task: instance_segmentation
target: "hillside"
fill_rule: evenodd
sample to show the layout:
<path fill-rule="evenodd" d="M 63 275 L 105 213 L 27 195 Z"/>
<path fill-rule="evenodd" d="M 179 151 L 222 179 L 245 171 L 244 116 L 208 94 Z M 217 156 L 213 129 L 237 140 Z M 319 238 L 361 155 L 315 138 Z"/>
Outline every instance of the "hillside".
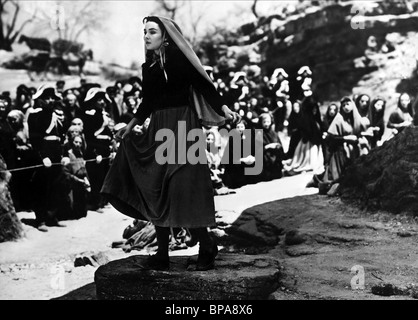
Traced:
<path fill-rule="evenodd" d="M 266 17 L 259 18 L 257 22 L 243 25 L 236 33 L 240 36 L 236 44 L 228 46 L 226 54 L 237 69 L 246 64 L 259 64 L 263 74 L 270 76 L 275 68 L 284 68 L 291 78 L 295 78 L 299 68 L 306 64 L 313 70 L 313 84 L 314 90 L 323 102 L 337 101 L 343 96 L 364 92 L 373 96 L 380 95 L 387 99 L 389 106 L 393 105 L 401 91 L 405 91 L 414 97 L 418 94 L 418 37 L 417 33 L 418 19 L 417 8 L 398 2 L 391 6 L 385 1 L 368 1 L 360 2 L 347 1 L 323 7 L 313 6 L 302 13 L 291 15 L 285 18 L 276 14 Z M 367 40 L 371 36 L 376 37 L 379 49 L 385 47 L 390 49 L 387 53 L 377 54 L 371 61 L 366 59 Z M 353 3 L 361 3 L 362 7 L 355 7 Z"/>

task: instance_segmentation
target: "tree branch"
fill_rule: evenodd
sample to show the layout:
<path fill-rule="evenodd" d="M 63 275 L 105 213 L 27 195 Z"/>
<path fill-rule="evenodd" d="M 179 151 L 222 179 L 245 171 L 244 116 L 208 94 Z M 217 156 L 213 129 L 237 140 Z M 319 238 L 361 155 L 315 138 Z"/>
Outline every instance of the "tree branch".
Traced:
<path fill-rule="evenodd" d="M 256 5 L 257 7 L 258 0 L 254 0 L 252 5 L 251 8 L 252 12 L 257 19 L 259 18 L 259 16 L 257 12 Z"/>
<path fill-rule="evenodd" d="M 15 10 L 12 21 L 11 25 L 9 27 L 8 32 L 6 38 L 8 38 L 9 39 L 14 29 L 15 29 L 16 23 L 17 18 L 20 11 L 20 5 L 14 1 L 10 2 L 15 6 Z"/>

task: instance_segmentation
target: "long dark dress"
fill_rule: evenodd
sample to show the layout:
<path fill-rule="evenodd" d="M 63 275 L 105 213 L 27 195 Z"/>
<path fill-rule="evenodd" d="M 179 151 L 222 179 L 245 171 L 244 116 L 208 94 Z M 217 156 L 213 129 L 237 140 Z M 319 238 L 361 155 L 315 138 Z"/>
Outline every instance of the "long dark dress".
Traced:
<path fill-rule="evenodd" d="M 263 128 L 263 147 L 269 144 L 273 143 L 277 143 L 276 148 L 264 149 L 263 158 L 263 170 L 260 178 L 264 181 L 267 181 L 280 178 L 282 177 L 282 171 L 283 167 L 282 162 L 284 157 L 284 153 L 281 140 L 280 140 L 279 136 L 271 126 L 268 130 Z"/>
<path fill-rule="evenodd" d="M 175 140 L 186 144 L 186 149 L 193 145 L 195 141 L 184 141 L 187 133 L 194 129 L 203 129 L 195 111 L 189 102 L 190 88 L 192 84 L 195 89 L 200 92 L 219 115 L 223 115 L 221 108 L 223 104 L 222 98 L 211 84 L 198 73 L 181 51 L 173 51 L 167 58 L 165 69 L 168 81 L 158 63 L 153 64 L 149 61 L 143 65 L 143 100 L 135 115 L 141 125 L 149 116 L 151 120 L 147 132 L 141 136 L 129 135 L 122 141 L 105 181 L 101 192 L 117 210 L 136 219 L 151 221 L 154 225 L 164 227 L 179 227 L 194 228 L 211 226 L 215 225 L 215 215 L 213 193 L 209 168 L 203 151 L 204 163 L 191 164 L 187 158 L 183 163 L 177 160 L 175 164 L 159 164 L 156 159 L 156 151 L 163 142 L 156 140 L 156 134 L 161 129 L 170 129 L 174 134 Z M 206 145 L 204 131 L 200 130 L 204 144 Z"/>

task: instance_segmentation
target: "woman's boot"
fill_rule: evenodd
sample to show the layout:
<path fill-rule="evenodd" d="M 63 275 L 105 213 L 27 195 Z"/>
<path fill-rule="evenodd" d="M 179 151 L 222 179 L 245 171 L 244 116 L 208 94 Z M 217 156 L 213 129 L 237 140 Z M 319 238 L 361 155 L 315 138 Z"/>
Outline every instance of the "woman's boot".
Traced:
<path fill-rule="evenodd" d="M 166 227 L 161 227 L 155 226 L 156 232 L 157 243 L 158 247 L 156 255 L 149 256 L 146 267 L 153 270 L 169 270 L 169 244 L 170 228 Z"/>
<path fill-rule="evenodd" d="M 207 228 L 196 228 L 191 230 L 192 236 L 196 235 L 200 245 L 198 258 L 196 267 L 196 271 L 205 271 L 213 269 L 216 256 L 217 256 L 218 250 L 216 242 L 209 234 Z"/>

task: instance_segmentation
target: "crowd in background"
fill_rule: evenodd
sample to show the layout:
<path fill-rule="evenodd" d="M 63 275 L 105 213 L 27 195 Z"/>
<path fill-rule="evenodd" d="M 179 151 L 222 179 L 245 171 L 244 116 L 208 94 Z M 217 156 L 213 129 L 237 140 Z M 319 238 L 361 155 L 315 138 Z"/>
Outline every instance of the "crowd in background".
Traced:
<path fill-rule="evenodd" d="M 314 173 L 314 178 L 307 186 L 329 189 L 341 176 L 347 165 L 358 156 L 366 154 L 412 124 L 415 113 L 410 96 L 406 93 L 401 93 L 396 110 L 385 119 L 386 101 L 382 98 L 362 94 L 351 97 L 342 97 L 340 101 L 326 106 L 326 113 L 321 112 L 322 107 L 312 87 L 313 71 L 307 66 L 302 66 L 292 80 L 283 68 L 276 68 L 270 76 L 263 76 L 257 68 L 245 67 L 240 71 L 221 76 L 215 73 L 213 68 L 206 66 L 206 70 L 229 107 L 241 115 L 242 120 L 232 127 L 227 123 L 221 128 L 204 128 L 207 136 L 207 147 L 206 154 L 216 195 L 227 194 L 244 185 L 309 171 Z M 62 226 L 60 221 L 85 217 L 88 210 L 102 211 L 107 202 L 99 193 L 105 176 L 118 147 L 115 133 L 124 127 L 134 116 L 141 103 L 142 95 L 140 77 L 132 77 L 104 88 L 99 83 L 90 83 L 82 79 L 79 86 L 68 88 L 62 79 L 53 85 L 45 84 L 38 88 L 19 85 L 13 99 L 9 91 L 0 94 L 0 153 L 12 174 L 10 185 L 13 201 L 17 211 L 34 210 L 36 217 L 36 227 L 42 231 L 47 231 L 46 226 Z M 232 136 L 221 136 L 219 132 L 223 128 L 237 131 L 243 145 L 246 139 L 252 141 L 250 151 L 242 154 L 237 163 L 223 163 L 222 158 L 231 151 Z M 256 161 L 263 161 L 262 172 L 258 175 L 245 175 L 245 168 L 254 166 Z M 150 118 L 143 125 L 135 127 L 133 134 L 141 134 L 146 131 Z M 262 159 L 256 157 L 257 149 L 263 147 Z M 282 143 L 283 136 L 290 141 L 286 146 Z"/>

